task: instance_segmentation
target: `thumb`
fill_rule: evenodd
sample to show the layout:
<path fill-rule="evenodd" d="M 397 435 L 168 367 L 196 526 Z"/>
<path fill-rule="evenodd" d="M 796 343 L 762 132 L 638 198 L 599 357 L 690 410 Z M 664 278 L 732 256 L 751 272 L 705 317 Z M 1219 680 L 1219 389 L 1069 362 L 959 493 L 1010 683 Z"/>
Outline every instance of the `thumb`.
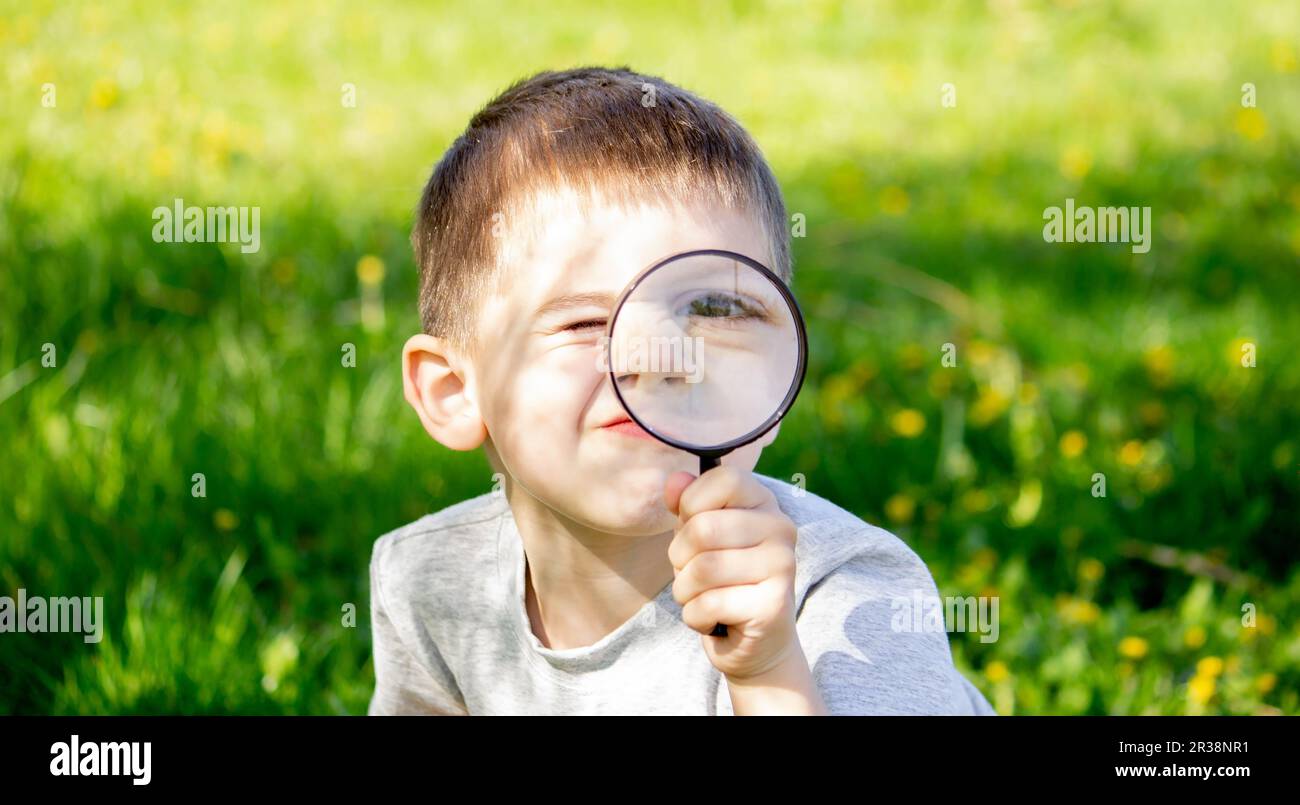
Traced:
<path fill-rule="evenodd" d="M 678 471 L 669 475 L 666 481 L 664 496 L 666 506 L 674 515 L 678 514 L 680 499 L 683 492 L 697 477 L 693 474 L 683 471 Z"/>

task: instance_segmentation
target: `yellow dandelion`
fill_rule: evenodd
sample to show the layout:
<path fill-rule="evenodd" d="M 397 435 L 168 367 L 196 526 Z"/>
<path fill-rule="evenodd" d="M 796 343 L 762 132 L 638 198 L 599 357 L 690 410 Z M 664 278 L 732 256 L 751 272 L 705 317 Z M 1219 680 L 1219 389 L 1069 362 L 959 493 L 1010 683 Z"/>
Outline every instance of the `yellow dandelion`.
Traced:
<path fill-rule="evenodd" d="M 1139 407 L 1138 412 L 1139 418 L 1144 425 L 1154 428 L 1163 424 L 1167 417 L 1166 407 L 1159 400 L 1149 400 L 1142 403 Z"/>
<path fill-rule="evenodd" d="M 1118 646 L 1119 653 L 1126 658 L 1133 660 L 1139 660 L 1146 656 L 1148 649 L 1148 643 L 1145 639 L 1135 636 L 1126 636 L 1120 642 Z"/>
<path fill-rule="evenodd" d="M 1031 405 L 1037 401 L 1039 396 L 1039 391 L 1036 384 L 1027 382 L 1020 386 L 1018 395 L 1019 401 L 1022 405 Z"/>
<path fill-rule="evenodd" d="M 1086 436 L 1081 432 L 1077 430 L 1071 430 L 1062 435 L 1059 444 L 1059 448 L 1062 455 L 1068 459 L 1076 458 L 1082 454 L 1086 448 L 1088 441 Z"/>
<path fill-rule="evenodd" d="M 1197 674 L 1210 677 L 1216 677 L 1222 674 L 1224 667 L 1224 663 L 1222 659 L 1216 656 L 1208 656 L 1199 660 L 1197 664 Z"/>
<path fill-rule="evenodd" d="M 1259 141 L 1266 136 L 1268 129 L 1267 120 L 1258 108 L 1248 107 L 1237 110 L 1235 120 L 1235 130 L 1244 138 L 1251 141 Z"/>
<path fill-rule="evenodd" d="M 101 77 L 92 86 L 90 97 L 92 105 L 101 109 L 107 109 L 115 104 L 119 95 L 118 85 L 111 78 Z"/>
<path fill-rule="evenodd" d="M 1088 625 L 1096 622 L 1100 616 L 1100 609 L 1092 602 L 1067 596 L 1057 600 L 1058 614 L 1068 623 L 1079 625 Z"/>
<path fill-rule="evenodd" d="M 1187 629 L 1184 635 L 1184 644 L 1191 649 L 1197 649 L 1204 645 L 1206 641 L 1206 631 L 1201 625 L 1195 625 Z"/>
<path fill-rule="evenodd" d="M 897 493 L 889 498 L 885 504 L 885 513 L 890 520 L 897 523 L 907 523 L 911 521 L 915 513 L 916 501 L 910 496 L 904 493 Z"/>
<path fill-rule="evenodd" d="M 902 368 L 908 370 L 913 370 L 921 368 L 924 364 L 927 356 L 925 351 L 919 344 L 913 343 L 908 343 L 899 350 L 899 363 Z"/>
<path fill-rule="evenodd" d="M 972 364 L 977 367 L 982 367 L 987 365 L 993 361 L 997 353 L 997 347 L 988 342 L 980 340 L 975 340 L 969 346 L 967 353 Z"/>
<path fill-rule="evenodd" d="M 1274 689 L 1276 685 L 1277 677 L 1275 673 L 1270 672 L 1266 672 L 1259 675 L 1255 681 L 1255 690 L 1262 695 L 1266 695 Z"/>
<path fill-rule="evenodd" d="M 971 513 L 975 513 L 987 511 L 990 507 L 992 502 L 990 495 L 984 489 L 974 488 L 964 492 L 961 498 L 961 504 L 962 508 Z"/>
<path fill-rule="evenodd" d="M 1273 69 L 1280 73 L 1289 73 L 1295 71 L 1297 64 L 1296 55 L 1286 40 L 1278 39 L 1272 43 L 1270 58 Z"/>
<path fill-rule="evenodd" d="M 1188 696 L 1195 703 L 1199 705 L 1203 705 L 1207 703 L 1214 694 L 1217 686 L 1216 681 L 1213 677 L 1197 674 L 1188 682 Z"/>
<path fill-rule="evenodd" d="M 993 388 L 985 386 L 980 389 L 978 397 L 971 407 L 970 418 L 971 423 L 976 426 L 985 426 L 997 419 L 1007 409 L 1009 401 L 1005 395 Z"/>
<path fill-rule="evenodd" d="M 372 255 L 364 255 L 357 263 L 356 270 L 358 278 L 363 285 L 374 286 L 380 284 L 384 278 L 385 270 L 384 262 L 379 257 Z"/>
<path fill-rule="evenodd" d="M 1143 357 L 1148 376 L 1153 385 L 1162 387 L 1167 385 L 1172 378 L 1175 355 L 1173 350 L 1168 345 L 1158 345 L 1146 351 Z"/>
<path fill-rule="evenodd" d="M 1244 361 L 1251 356 L 1252 351 L 1257 354 L 1256 343 L 1254 339 L 1250 338 L 1237 338 L 1230 342 L 1225 353 L 1230 366 L 1237 368 L 1246 365 Z"/>
<path fill-rule="evenodd" d="M 1260 633 L 1266 635 L 1273 635 L 1276 629 L 1276 619 L 1270 615 L 1260 614 L 1257 620 L 1257 627 Z"/>
<path fill-rule="evenodd" d="M 899 410 L 891 418 L 891 426 L 895 433 L 905 438 L 913 438 L 919 435 L 925 430 L 926 424 L 925 416 L 915 409 L 908 408 Z"/>
<path fill-rule="evenodd" d="M 1143 444 L 1140 440 L 1128 440 L 1122 447 L 1119 453 L 1119 458 L 1122 463 L 1130 467 L 1138 465 L 1142 460 L 1145 451 Z"/>
<path fill-rule="evenodd" d="M 213 517 L 214 524 L 220 531 L 232 531 L 238 527 L 240 521 L 238 517 L 233 511 L 223 508 L 219 508 L 214 512 Z"/>
<path fill-rule="evenodd" d="M 1062 175 L 1069 179 L 1076 180 L 1082 179 L 1090 173 L 1092 165 L 1092 157 L 1090 152 L 1082 146 L 1073 145 L 1066 148 L 1059 161 L 1059 168 Z"/>
<path fill-rule="evenodd" d="M 985 677 L 992 683 L 997 684 L 1009 678 L 1010 672 L 1006 664 L 999 660 L 994 660 L 987 665 L 985 669 Z"/>
<path fill-rule="evenodd" d="M 890 185 L 881 192 L 880 206 L 882 211 L 888 215 L 897 216 L 905 215 L 910 206 L 910 199 L 906 191 L 899 187 Z"/>
<path fill-rule="evenodd" d="M 1079 574 L 1082 579 L 1087 582 L 1095 582 L 1101 579 L 1105 572 L 1105 567 L 1099 560 L 1092 558 L 1087 558 L 1080 562 L 1079 569 Z"/>
<path fill-rule="evenodd" d="M 150 170 L 153 175 L 162 178 L 166 178 L 172 176 L 174 169 L 174 162 L 173 153 L 171 149 L 165 146 L 159 146 L 152 151 L 150 155 Z"/>

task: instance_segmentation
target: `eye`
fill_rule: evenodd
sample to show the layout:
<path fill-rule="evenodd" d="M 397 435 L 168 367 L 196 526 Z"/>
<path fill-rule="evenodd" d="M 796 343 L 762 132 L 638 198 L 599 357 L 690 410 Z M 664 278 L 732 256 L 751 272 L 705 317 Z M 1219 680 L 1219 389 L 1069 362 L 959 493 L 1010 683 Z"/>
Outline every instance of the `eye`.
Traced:
<path fill-rule="evenodd" d="M 601 318 L 589 319 L 577 321 L 560 328 L 560 331 L 569 332 L 577 332 L 597 328 L 603 329 L 606 325 L 606 319 Z"/>
<path fill-rule="evenodd" d="M 730 294 L 717 292 L 707 292 L 691 300 L 687 305 L 686 314 L 696 317 L 739 320 L 743 319 L 762 318 L 764 314 L 763 310 L 749 303 L 742 297 Z"/>

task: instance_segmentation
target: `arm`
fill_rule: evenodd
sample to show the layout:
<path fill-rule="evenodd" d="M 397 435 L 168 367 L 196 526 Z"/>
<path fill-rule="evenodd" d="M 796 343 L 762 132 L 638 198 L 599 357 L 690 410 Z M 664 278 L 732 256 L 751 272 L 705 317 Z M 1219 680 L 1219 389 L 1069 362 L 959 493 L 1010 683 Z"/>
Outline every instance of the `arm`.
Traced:
<path fill-rule="evenodd" d="M 937 623 L 924 617 L 935 612 L 926 604 L 940 601 L 932 576 L 916 554 L 890 534 L 887 539 L 873 539 L 871 548 L 848 559 L 811 587 L 800 610 L 797 627 L 812 675 L 830 714 L 971 714 L 979 712 L 952 660 L 940 606 Z"/>
<path fill-rule="evenodd" d="M 432 644 L 432 667 L 412 652 L 399 633 L 389 614 L 384 598 L 382 583 L 381 561 L 384 544 L 382 539 L 375 546 L 370 566 L 373 655 L 376 684 L 367 711 L 368 715 L 422 714 L 437 715 L 467 715 L 463 699 L 451 673 Z"/>

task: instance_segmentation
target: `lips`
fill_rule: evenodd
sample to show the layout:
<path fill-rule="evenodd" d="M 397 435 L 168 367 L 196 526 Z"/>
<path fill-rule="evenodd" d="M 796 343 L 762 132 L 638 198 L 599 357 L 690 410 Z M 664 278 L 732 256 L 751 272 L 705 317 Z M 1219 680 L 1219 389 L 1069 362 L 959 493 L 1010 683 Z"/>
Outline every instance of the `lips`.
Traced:
<path fill-rule="evenodd" d="M 634 422 L 627 415 L 621 415 L 601 426 L 600 430 L 620 434 L 631 437 L 658 441 L 654 437 Z"/>

